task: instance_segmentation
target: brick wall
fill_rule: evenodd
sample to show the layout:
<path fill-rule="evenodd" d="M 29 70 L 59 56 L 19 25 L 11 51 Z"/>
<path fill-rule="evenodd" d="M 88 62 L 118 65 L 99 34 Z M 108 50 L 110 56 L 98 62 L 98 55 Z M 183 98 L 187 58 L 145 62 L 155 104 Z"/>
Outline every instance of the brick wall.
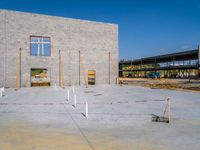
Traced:
<path fill-rule="evenodd" d="M 61 50 L 63 62 L 64 81 L 65 85 L 79 84 L 79 50 L 85 67 L 85 71 L 84 74 L 81 66 L 81 84 L 84 84 L 83 74 L 87 75 L 87 70 L 96 70 L 96 84 L 107 84 L 109 79 L 109 51 L 111 54 L 111 70 L 111 83 L 115 83 L 118 75 L 118 26 L 114 24 L 104 23 L 74 19 L 35 14 L 4 10 L 0 10 L 0 82 L 0 86 L 15 87 L 16 83 L 17 61 L 18 49 L 22 47 L 22 86 L 30 86 L 30 68 L 47 68 L 50 73 L 52 86 L 55 83 L 59 84 L 59 49 Z M 30 56 L 30 35 L 39 36 L 47 36 L 51 37 L 51 57 L 37 56 Z"/>

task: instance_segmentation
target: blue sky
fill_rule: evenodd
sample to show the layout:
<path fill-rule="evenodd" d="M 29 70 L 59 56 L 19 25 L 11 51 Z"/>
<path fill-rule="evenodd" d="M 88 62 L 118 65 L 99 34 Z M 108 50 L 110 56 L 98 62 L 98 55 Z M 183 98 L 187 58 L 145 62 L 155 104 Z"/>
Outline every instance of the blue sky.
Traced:
<path fill-rule="evenodd" d="M 131 0 L 133 1 L 124 0 L 62 0 L 0 0 L 0 8 L 28 12 L 60 16 L 74 18 L 82 19 L 105 22 L 115 23 L 119 25 L 119 40 L 120 58 L 127 59 L 133 59 L 150 56 L 186 50 L 195 49 L 200 42 L 200 0 Z"/>

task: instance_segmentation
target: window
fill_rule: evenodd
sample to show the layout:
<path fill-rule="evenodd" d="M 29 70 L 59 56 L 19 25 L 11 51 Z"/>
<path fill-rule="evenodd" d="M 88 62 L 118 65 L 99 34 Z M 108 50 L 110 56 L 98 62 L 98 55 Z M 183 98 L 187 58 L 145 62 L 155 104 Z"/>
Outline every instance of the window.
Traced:
<path fill-rule="evenodd" d="M 32 36 L 30 37 L 31 43 L 30 49 L 31 53 L 30 51 L 31 56 L 50 56 L 51 52 L 51 47 L 50 38 L 48 37 L 42 37 Z"/>

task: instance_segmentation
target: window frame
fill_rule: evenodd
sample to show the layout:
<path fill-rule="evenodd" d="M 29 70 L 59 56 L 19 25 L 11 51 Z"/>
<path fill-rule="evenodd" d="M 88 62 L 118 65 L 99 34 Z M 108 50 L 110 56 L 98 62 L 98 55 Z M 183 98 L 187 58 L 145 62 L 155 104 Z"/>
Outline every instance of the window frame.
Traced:
<path fill-rule="evenodd" d="M 30 35 L 30 56 L 43 57 L 51 57 L 51 37 L 47 36 L 40 36 Z M 45 38 L 49 38 L 50 50 L 50 54 L 48 55 L 40 55 L 40 53 L 37 54 L 39 55 L 31 55 L 31 46 L 32 42 L 31 39 L 33 38 L 40 38 L 44 39 Z M 44 46 L 43 43 L 42 45 Z M 44 54 L 44 51 L 43 52 Z"/>

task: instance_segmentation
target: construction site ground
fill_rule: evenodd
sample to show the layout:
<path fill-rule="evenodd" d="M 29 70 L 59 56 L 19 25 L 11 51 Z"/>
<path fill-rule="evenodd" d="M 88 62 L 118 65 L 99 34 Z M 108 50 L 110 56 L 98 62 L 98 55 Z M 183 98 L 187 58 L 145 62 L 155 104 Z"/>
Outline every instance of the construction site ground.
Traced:
<path fill-rule="evenodd" d="M 130 85 L 134 85 L 146 87 L 162 89 L 166 89 L 181 90 L 199 91 L 200 91 L 200 80 L 198 79 L 190 79 L 192 80 L 186 79 L 167 79 L 163 78 L 159 79 L 155 79 L 139 78 L 119 78 L 119 81 L 122 81 L 123 84 Z"/>
<path fill-rule="evenodd" d="M 0 150 L 89 150 L 190 150 L 200 150 L 200 92 L 180 91 L 151 88 L 146 87 L 122 85 L 95 85 L 88 88 L 76 86 L 75 91 L 77 99 L 77 107 L 73 107 L 74 101 L 72 87 L 65 87 L 65 89 L 52 87 L 43 87 L 23 88 L 16 91 L 13 89 L 6 89 L 6 95 L 0 99 Z M 169 96 L 171 99 L 171 117 L 172 119 L 170 123 L 160 123 L 151 121 L 151 114 L 162 115 L 167 102 L 165 101 Z M 85 102 L 88 101 L 88 118 L 85 117 Z M 67 90 L 70 89 L 70 100 L 67 102 Z"/>

